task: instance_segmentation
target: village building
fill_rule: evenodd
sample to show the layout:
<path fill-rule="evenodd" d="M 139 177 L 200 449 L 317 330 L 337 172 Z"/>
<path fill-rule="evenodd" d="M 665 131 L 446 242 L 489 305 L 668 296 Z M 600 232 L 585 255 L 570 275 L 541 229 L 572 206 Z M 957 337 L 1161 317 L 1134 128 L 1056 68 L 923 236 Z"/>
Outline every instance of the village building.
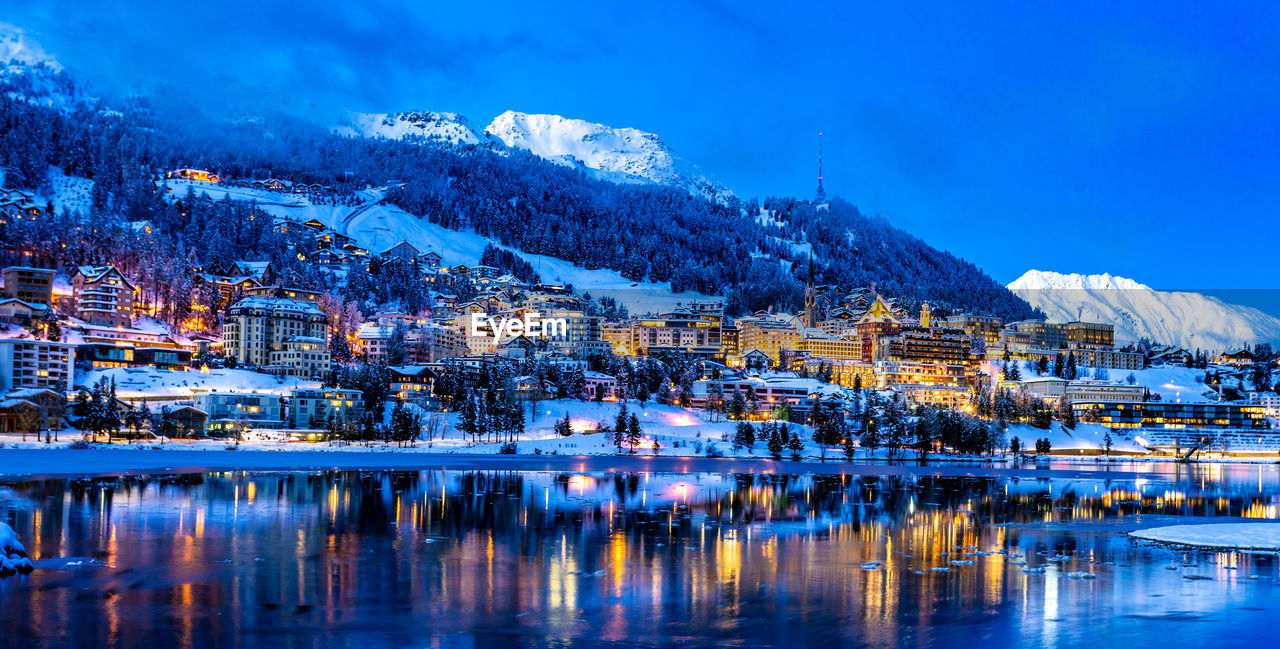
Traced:
<path fill-rule="evenodd" d="M 260 366 L 287 366 L 286 376 L 310 376 L 328 371 L 328 329 L 327 318 L 314 303 L 283 298 L 246 297 L 231 306 L 223 325 L 223 354 L 241 364 Z"/>
<path fill-rule="evenodd" d="M 390 390 L 393 395 L 402 401 L 410 403 L 427 401 L 432 399 L 435 380 L 438 376 L 435 370 L 426 365 L 403 365 L 388 367 L 391 376 Z"/>
<path fill-rule="evenodd" d="M 207 436 L 206 423 L 208 419 L 208 413 L 192 405 L 179 405 L 177 406 L 164 406 L 152 411 L 151 418 L 152 431 L 159 435 L 184 439 L 202 437 Z"/>
<path fill-rule="evenodd" d="M 20 300 L 28 303 L 49 306 L 53 305 L 55 271 L 51 269 L 20 266 L 6 267 L 2 272 L 4 285 L 2 297 Z"/>
<path fill-rule="evenodd" d="M 342 423 L 351 423 L 358 422 L 364 413 L 363 393 L 359 390 L 334 388 L 298 389 L 293 391 L 289 401 L 288 418 L 287 422 L 290 428 L 319 430 L 325 428 L 331 420 Z"/>
<path fill-rule="evenodd" d="M 23 339 L 0 339 L 0 395 L 6 395 L 13 391 L 30 388 L 56 390 L 64 393 L 72 390 L 74 377 L 75 344 L 61 342 Z"/>
<path fill-rule="evenodd" d="M 30 327 L 35 322 L 47 316 L 50 312 L 47 304 L 31 303 L 15 298 L 0 299 L 0 323 L 12 324 L 24 327 Z"/>
<path fill-rule="evenodd" d="M 279 429 L 284 423 L 281 399 L 278 395 L 266 393 L 210 391 L 195 394 L 193 398 L 195 408 L 207 414 L 206 431 L 210 436 L 223 437 L 237 437 L 247 429 Z"/>
<path fill-rule="evenodd" d="M 26 433 L 35 434 L 51 428 L 60 428 L 63 424 L 63 416 L 67 403 L 65 392 L 46 388 L 27 388 L 11 391 L 0 399 L 0 433 Z"/>
<path fill-rule="evenodd" d="M 82 265 L 77 267 L 72 276 L 72 310 L 77 317 L 89 323 L 113 327 L 131 327 L 134 308 L 134 296 L 137 288 L 113 265 L 100 266 Z"/>

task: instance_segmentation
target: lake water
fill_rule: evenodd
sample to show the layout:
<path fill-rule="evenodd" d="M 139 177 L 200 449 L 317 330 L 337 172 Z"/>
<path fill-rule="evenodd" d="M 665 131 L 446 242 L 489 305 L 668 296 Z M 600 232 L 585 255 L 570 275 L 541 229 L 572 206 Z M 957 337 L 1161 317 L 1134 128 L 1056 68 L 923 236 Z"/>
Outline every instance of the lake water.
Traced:
<path fill-rule="evenodd" d="M 1067 479 L 992 477 L 528 472 L 510 471 L 355 471 L 228 473 L 11 482 L 0 486 L 0 518 L 14 526 L 38 565 L 33 575 L 0 580 L 0 647 L 363 647 L 764 646 L 1137 647 L 1274 646 L 1280 610 L 1277 557 L 1266 554 L 1177 551 L 1129 540 L 1124 531 L 1161 523 L 1280 517 L 1280 474 L 1275 466 L 1169 466 Z"/>

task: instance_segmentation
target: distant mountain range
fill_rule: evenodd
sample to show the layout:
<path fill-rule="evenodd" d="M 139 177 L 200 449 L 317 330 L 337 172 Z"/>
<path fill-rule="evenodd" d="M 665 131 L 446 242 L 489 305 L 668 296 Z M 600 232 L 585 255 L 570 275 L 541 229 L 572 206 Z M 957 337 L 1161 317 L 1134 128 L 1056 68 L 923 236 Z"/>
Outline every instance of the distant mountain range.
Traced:
<path fill-rule="evenodd" d="M 1090 320 L 1115 323 L 1117 342 L 1131 342 L 1146 338 L 1156 343 L 1177 345 L 1189 349 L 1224 350 L 1261 342 L 1280 342 L 1280 320 L 1255 308 L 1225 303 L 1217 298 L 1193 292 L 1160 291 L 1130 279 L 1105 274 L 1097 275 L 1065 274 L 1035 270 L 1031 270 L 1008 285 L 1009 289 L 1054 320 Z"/>
<path fill-rule="evenodd" d="M 657 135 L 632 128 L 616 128 L 596 123 L 554 115 L 507 111 L 498 116 L 484 129 L 479 129 L 466 116 L 447 112 L 414 111 L 398 113 L 351 113 L 346 122 L 334 128 L 342 135 L 414 140 L 461 145 L 486 145 L 496 148 L 519 148 L 555 163 L 580 169 L 597 178 L 620 183 L 651 183 L 684 189 L 691 194 L 722 201 L 733 194 L 727 187 L 672 151 Z"/>

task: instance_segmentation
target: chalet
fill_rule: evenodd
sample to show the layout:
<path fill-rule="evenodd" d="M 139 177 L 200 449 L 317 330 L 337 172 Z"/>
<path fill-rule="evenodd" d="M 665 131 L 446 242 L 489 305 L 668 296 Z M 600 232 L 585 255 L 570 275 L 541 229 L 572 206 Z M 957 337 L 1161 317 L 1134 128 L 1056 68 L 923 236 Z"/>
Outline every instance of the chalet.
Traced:
<path fill-rule="evenodd" d="M 189 405 L 175 406 L 163 406 L 157 411 L 152 411 L 151 418 L 152 429 L 156 434 L 166 437 L 189 438 L 206 436 L 206 424 L 208 417 L 208 413 L 198 408 Z"/>
<path fill-rule="evenodd" d="M 592 371 L 584 372 L 583 396 L 589 400 L 602 400 L 611 401 L 615 399 L 619 393 L 619 383 L 617 378 L 606 374 Z"/>
<path fill-rule="evenodd" d="M 81 265 L 76 268 L 71 278 L 73 290 L 72 297 L 73 310 L 76 316 L 92 324 L 131 327 L 136 287 L 114 266 L 109 265 L 101 266 Z"/>
<path fill-rule="evenodd" d="M 439 269 L 442 262 L 442 256 L 435 252 L 428 252 L 420 253 L 417 258 L 418 262 L 428 268 Z"/>
<path fill-rule="evenodd" d="M 287 191 L 291 186 L 290 182 L 274 178 L 268 178 L 266 179 L 257 179 L 250 181 L 250 186 L 255 188 L 274 191 Z"/>
<path fill-rule="evenodd" d="M 31 303 L 24 300 L 13 298 L 0 299 L 0 322 L 28 327 L 35 321 L 49 314 L 49 308 L 46 304 Z"/>
<path fill-rule="evenodd" d="M 438 377 L 437 372 L 427 365 L 406 365 L 387 367 L 390 374 L 390 391 L 396 397 L 405 402 L 414 402 L 427 400 L 432 397 L 435 381 Z"/>
<path fill-rule="evenodd" d="M 260 286 L 260 282 L 250 275 L 224 275 L 209 273 L 195 273 L 192 278 L 194 286 L 206 285 L 211 286 L 219 295 L 218 306 L 221 306 L 238 294 L 247 294 L 250 290 Z"/>
<path fill-rule="evenodd" d="M 12 219 L 31 218 L 39 217 L 42 212 L 33 192 L 9 188 L 0 188 L 0 214 Z"/>
<path fill-rule="evenodd" d="M 171 171 L 166 174 L 166 178 L 173 179 L 180 179 L 214 183 L 219 183 L 221 180 L 220 176 L 215 173 L 206 170 L 185 168 Z"/>
<path fill-rule="evenodd" d="M 512 394 L 516 399 L 526 400 L 544 399 L 555 395 L 555 387 L 547 382 L 541 380 L 534 376 L 516 376 L 512 381 L 514 389 Z"/>
<path fill-rule="evenodd" d="M 354 245 L 354 239 L 346 235 L 330 229 L 319 231 L 315 236 L 315 244 L 318 249 L 333 248 L 341 250 Z"/>
<path fill-rule="evenodd" d="M 62 417 L 66 404 L 65 393 L 56 390 L 41 388 L 27 388 L 13 391 L 0 400 L 0 433 L 28 433 L 38 434 L 40 430 L 62 426 Z"/>
<path fill-rule="evenodd" d="M 393 257 L 411 261 L 415 260 L 420 254 L 419 250 L 411 244 L 402 239 L 400 242 L 380 253 L 380 257 Z"/>
<path fill-rule="evenodd" d="M 520 335 L 509 338 L 496 346 L 496 353 L 507 358 L 532 358 L 539 345 L 536 341 L 524 335 Z"/>
<path fill-rule="evenodd" d="M 350 256 L 344 251 L 323 248 L 312 252 L 307 255 L 308 261 L 314 264 L 323 266 L 336 267 L 344 266 L 350 262 Z"/>
<path fill-rule="evenodd" d="M 1249 365 L 1254 363 L 1257 359 L 1256 355 L 1246 349 L 1241 349 L 1236 351 L 1225 352 L 1218 355 L 1215 361 L 1220 364 L 1237 365 Z"/>
<path fill-rule="evenodd" d="M 773 362 L 772 358 L 766 353 L 758 349 L 751 349 L 741 355 L 740 360 L 740 365 L 744 368 L 761 370 L 768 369 L 772 366 Z"/>
<path fill-rule="evenodd" d="M 252 261 L 238 260 L 232 263 L 235 268 L 237 274 L 252 277 L 257 281 L 264 284 L 271 283 L 276 279 L 274 270 L 269 261 Z"/>
<path fill-rule="evenodd" d="M 273 297 L 304 301 L 317 303 L 322 293 L 318 291 L 289 287 L 285 287 L 274 285 L 269 286 L 259 286 L 244 290 L 245 297 Z"/>
<path fill-rule="evenodd" d="M 1184 365 L 1191 361 L 1193 357 L 1192 353 L 1182 348 L 1171 346 L 1166 346 L 1158 345 L 1151 348 L 1149 355 L 1149 362 L 1153 365 Z"/>

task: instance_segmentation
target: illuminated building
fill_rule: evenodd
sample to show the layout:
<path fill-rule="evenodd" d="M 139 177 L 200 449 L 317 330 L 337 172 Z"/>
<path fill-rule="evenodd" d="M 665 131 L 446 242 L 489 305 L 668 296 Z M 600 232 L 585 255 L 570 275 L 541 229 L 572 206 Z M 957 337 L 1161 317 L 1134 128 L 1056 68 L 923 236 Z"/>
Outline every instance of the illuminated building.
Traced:
<path fill-rule="evenodd" d="M 957 364 L 911 361 L 879 361 L 874 364 L 874 370 L 878 385 L 882 387 L 901 386 L 923 386 L 946 385 L 967 387 L 971 384 L 974 374 L 972 369 L 963 364 Z"/>
<path fill-rule="evenodd" d="M 358 422 L 363 413 L 363 394 L 360 390 L 332 388 L 322 389 L 298 389 L 294 390 L 289 401 L 288 424 L 291 429 L 324 429 L 332 416 L 337 422 Z"/>
<path fill-rule="evenodd" d="M 301 378 L 318 378 L 323 376 L 329 371 L 331 359 L 326 339 L 313 336 L 288 336 L 280 343 L 278 348 L 270 351 L 268 364 L 264 369 L 273 374 Z"/>
<path fill-rule="evenodd" d="M 737 321 L 738 332 L 739 362 L 752 351 L 757 351 L 768 357 L 771 365 L 776 365 L 780 359 L 782 349 L 797 350 L 804 333 L 801 328 L 794 324 L 773 319 L 757 318 L 742 318 Z"/>
<path fill-rule="evenodd" d="M 282 298 L 247 297 L 232 305 L 223 324 L 223 353 L 240 363 L 259 366 L 284 365 L 290 375 L 300 375 L 318 370 L 322 373 L 328 370 L 328 331 L 327 318 L 314 303 Z M 284 352 L 273 358 L 272 352 Z"/>
<path fill-rule="evenodd" d="M 1066 348 L 1068 340 L 1067 324 L 1047 322 L 1043 320 L 1024 320 L 1007 324 L 1001 333 L 1001 337 L 994 346 L 1003 347 L 1006 342 L 1012 342 L 1038 348 L 1055 349 Z M 1011 332 L 1024 333 L 1024 337 L 1013 337 L 1006 335 Z"/>
<path fill-rule="evenodd" d="M 1071 348 L 1094 349 L 1100 349 L 1109 350 L 1114 348 L 1114 325 L 1110 324 L 1074 321 L 1067 324 L 1067 347 Z"/>
<path fill-rule="evenodd" d="M 0 339 L 0 396 L 14 390 L 29 388 L 50 389 L 68 393 L 73 387 L 75 356 L 75 345 L 61 342 L 19 339 Z"/>
<path fill-rule="evenodd" d="M 3 278 L 4 284 L 3 297 L 17 299 L 32 304 L 53 305 L 53 283 L 55 271 L 50 269 L 15 266 L 3 269 Z"/>
<path fill-rule="evenodd" d="M 263 429 L 280 428 L 283 424 L 281 398 L 276 394 L 210 391 L 195 394 L 193 400 L 196 408 L 207 414 L 206 428 L 209 434 L 222 436 L 233 435 L 248 428 Z"/>
<path fill-rule="evenodd" d="M 796 351 L 806 353 L 812 358 L 839 360 L 862 360 L 862 341 L 856 338 L 842 338 L 810 333 L 796 343 Z M 818 330 L 810 330 L 811 333 Z"/>
<path fill-rule="evenodd" d="M 1128 434 L 1141 444 L 1154 449 L 1190 449 L 1202 443 L 1206 449 L 1221 451 L 1260 450 L 1272 451 L 1280 449 L 1280 432 L 1271 429 L 1263 406 L 1225 403 L 1125 402 L 1097 402 L 1082 401 L 1071 403 L 1079 420 L 1093 421 Z"/>
<path fill-rule="evenodd" d="M 862 344 L 862 362 L 873 362 L 877 356 L 877 351 L 883 338 L 895 335 L 901 330 L 902 323 L 893 310 L 892 305 L 877 294 L 874 300 L 855 325 L 855 329 Z"/>
<path fill-rule="evenodd" d="M 721 339 L 721 318 L 718 313 L 693 310 L 681 307 L 662 314 L 656 318 L 642 318 L 632 322 L 630 342 L 627 349 L 631 355 L 647 355 L 662 351 L 681 351 L 723 360 L 724 354 Z"/>
<path fill-rule="evenodd" d="M 221 179 L 218 174 L 206 170 L 186 168 L 173 170 L 167 173 L 166 177 L 170 179 L 180 179 L 197 181 L 202 182 L 219 183 Z"/>
<path fill-rule="evenodd" d="M 877 360 L 914 361 L 959 364 L 966 364 L 970 362 L 970 336 L 961 329 L 944 328 L 907 327 L 892 336 L 883 338 L 877 349 Z"/>
<path fill-rule="evenodd" d="M 972 337 L 982 340 L 988 348 L 996 345 L 998 341 L 1002 322 L 1000 318 L 989 316 L 984 316 L 969 314 L 956 314 L 948 317 L 943 321 L 946 327 L 962 330 Z"/>
<path fill-rule="evenodd" d="M 72 299 L 73 310 L 76 316 L 92 324 L 116 327 L 131 327 L 136 287 L 114 266 L 93 266 L 83 265 L 76 268 L 71 278 L 73 290 Z"/>

